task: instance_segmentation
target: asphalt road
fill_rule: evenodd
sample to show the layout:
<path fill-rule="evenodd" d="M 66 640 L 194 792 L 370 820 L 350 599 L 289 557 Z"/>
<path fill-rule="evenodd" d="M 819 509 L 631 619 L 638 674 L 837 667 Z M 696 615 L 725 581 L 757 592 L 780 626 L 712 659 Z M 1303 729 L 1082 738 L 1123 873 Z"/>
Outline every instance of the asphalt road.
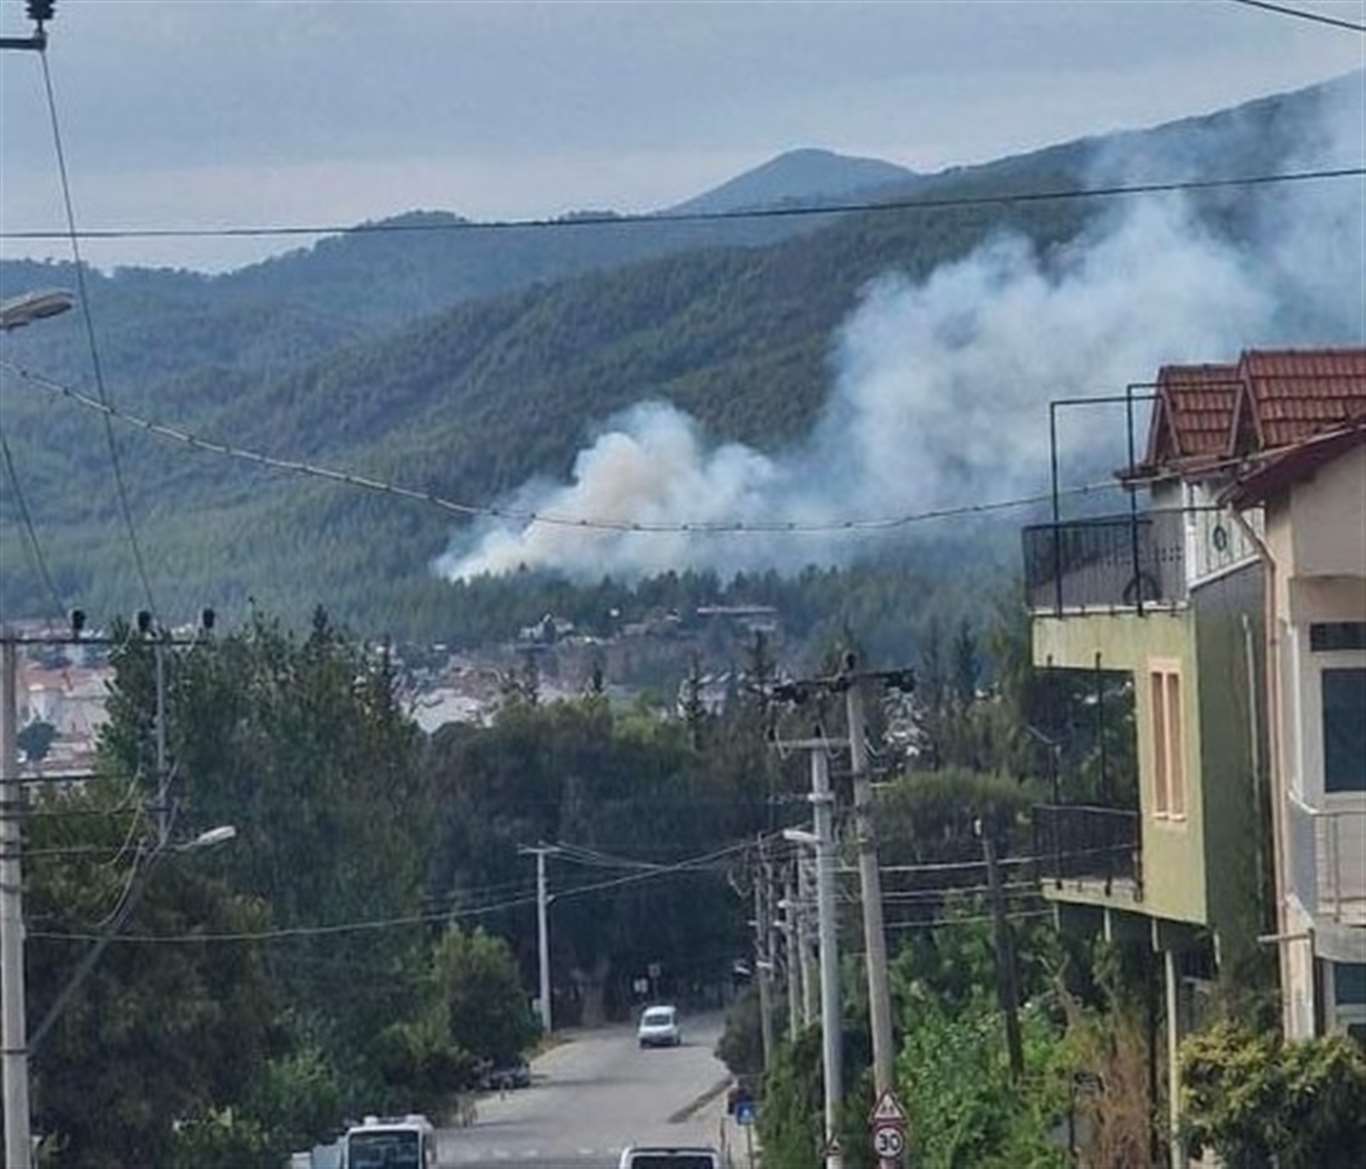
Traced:
<path fill-rule="evenodd" d="M 683 1019 L 683 1047 L 640 1051 L 633 1028 L 624 1026 L 577 1033 L 533 1062 L 533 1084 L 528 1088 L 479 1100 L 477 1122 L 469 1128 L 442 1129 L 439 1135 L 440 1165 L 452 1169 L 483 1169 L 524 1165 L 547 1169 L 615 1169 L 622 1148 L 631 1144 L 719 1144 L 718 1132 L 724 1107 L 722 1095 L 684 1121 L 669 1120 L 727 1077 L 725 1068 L 712 1054 L 722 1024 L 719 1015 Z"/>

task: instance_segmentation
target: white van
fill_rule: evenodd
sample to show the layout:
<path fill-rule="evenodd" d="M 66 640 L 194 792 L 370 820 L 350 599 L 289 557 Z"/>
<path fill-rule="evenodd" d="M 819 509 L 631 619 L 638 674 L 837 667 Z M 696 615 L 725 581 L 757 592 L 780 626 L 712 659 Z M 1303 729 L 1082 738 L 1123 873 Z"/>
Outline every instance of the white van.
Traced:
<path fill-rule="evenodd" d="M 618 1169 L 721 1169 L 722 1164 L 720 1154 L 712 1147 L 640 1147 L 626 1147 L 621 1156 Z"/>
<path fill-rule="evenodd" d="M 638 1028 L 638 1040 L 641 1048 L 657 1046 L 680 1046 L 682 1041 L 681 1030 L 678 1024 L 676 1007 L 669 1005 L 648 1006 L 642 1014 Z"/>
<path fill-rule="evenodd" d="M 435 1129 L 426 1117 L 418 1113 L 399 1117 L 366 1116 L 361 1125 L 350 1127 L 342 1140 L 341 1169 L 435 1169 L 437 1158 Z"/>

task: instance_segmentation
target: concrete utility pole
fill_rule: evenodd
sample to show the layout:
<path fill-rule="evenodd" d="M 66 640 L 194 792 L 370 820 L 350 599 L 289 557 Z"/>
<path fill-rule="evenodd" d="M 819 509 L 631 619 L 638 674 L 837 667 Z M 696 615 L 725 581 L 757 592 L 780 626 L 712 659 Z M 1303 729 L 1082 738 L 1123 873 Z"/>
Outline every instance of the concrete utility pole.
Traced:
<path fill-rule="evenodd" d="M 874 827 L 872 821 L 872 796 L 864 708 L 864 680 L 852 675 L 846 692 L 847 718 L 852 762 L 855 823 L 863 916 L 873 1052 L 875 1091 L 878 1096 L 894 1089 L 894 1059 L 888 964 L 883 916 L 882 892 Z M 856 660 L 850 653 L 845 660 L 848 673 L 853 675 Z"/>
<path fill-rule="evenodd" d="M 817 998 L 819 991 L 819 985 L 810 933 L 809 910 L 814 898 L 813 879 L 805 856 L 797 856 L 798 883 L 797 942 L 801 968 L 803 1025 L 810 1026 L 818 1016 Z"/>
<path fill-rule="evenodd" d="M 782 923 L 786 977 L 789 1036 L 794 1043 L 801 1030 L 800 1001 L 802 997 L 802 958 L 797 946 L 795 889 L 791 874 L 787 873 L 784 878 L 783 899 L 780 906 L 783 912 Z"/>
<path fill-rule="evenodd" d="M 0 645 L 0 779 L 4 797 L 0 810 L 0 994 L 3 998 L 2 1062 L 5 1141 L 5 1164 L 16 1169 L 29 1169 L 31 1152 L 25 993 L 21 863 L 23 792 L 19 768 L 18 727 L 17 644 L 6 635 Z"/>
<path fill-rule="evenodd" d="M 772 1021 L 771 984 L 773 965 L 768 910 L 767 886 L 770 874 L 769 864 L 760 841 L 760 864 L 754 875 L 754 893 L 756 968 L 760 1002 L 763 1067 L 766 1073 L 770 1067 L 775 1047 Z"/>
<path fill-rule="evenodd" d="M 843 1158 L 837 1143 L 839 1115 L 843 1098 L 842 1059 L 842 1019 L 837 934 L 838 926 L 835 893 L 835 851 L 833 817 L 834 798 L 829 781 L 829 749 L 832 745 L 818 726 L 815 738 L 783 745 L 807 749 L 810 753 L 814 834 L 790 829 L 784 832 L 784 838 L 815 849 L 818 920 L 824 1111 L 825 1169 L 843 1169 Z M 808 977 L 808 989 L 815 980 Z"/>
<path fill-rule="evenodd" d="M 812 801 L 815 821 L 819 947 L 825 1109 L 826 1169 L 843 1169 L 843 1156 L 837 1149 L 839 1112 L 843 1097 L 842 1074 L 842 1014 L 839 973 L 835 887 L 835 855 L 833 813 L 834 796 L 830 789 L 828 752 L 823 745 L 811 751 Z"/>
<path fill-rule="evenodd" d="M 547 1034 L 551 1034 L 553 1023 L 552 1010 L 548 919 L 548 905 L 552 898 L 548 895 L 546 863 L 547 856 L 557 853 L 559 849 L 542 844 L 535 847 L 518 847 L 519 855 L 535 855 L 537 862 L 537 886 L 539 985 L 538 1009 L 543 1031 Z"/>
<path fill-rule="evenodd" d="M 166 732 L 165 672 L 164 649 L 160 636 L 154 634 L 155 696 L 155 735 L 157 790 L 158 848 L 163 849 L 168 845 L 170 828 L 169 789 L 169 775 L 167 767 Z"/>

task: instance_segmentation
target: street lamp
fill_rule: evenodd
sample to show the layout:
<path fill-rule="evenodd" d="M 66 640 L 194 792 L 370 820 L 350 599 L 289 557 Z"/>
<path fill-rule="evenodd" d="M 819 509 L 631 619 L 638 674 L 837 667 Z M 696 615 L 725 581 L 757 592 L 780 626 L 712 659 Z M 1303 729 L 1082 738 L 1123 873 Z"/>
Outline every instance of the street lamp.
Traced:
<path fill-rule="evenodd" d="M 99 937 L 91 946 L 37 1028 L 28 1039 L 27 1054 L 33 1055 L 65 1007 L 72 994 L 90 973 L 105 949 L 114 938 L 141 899 L 149 884 L 156 863 L 164 852 L 159 849 L 152 853 L 148 865 L 130 887 L 117 914 Z M 207 830 L 187 843 L 165 847 L 164 851 L 188 853 L 211 848 L 236 838 L 237 830 L 234 825 L 221 825 Z"/>
<path fill-rule="evenodd" d="M 185 844 L 177 846 L 177 851 L 187 852 L 214 847 L 227 842 L 235 838 L 237 834 L 237 828 L 233 825 L 220 825 L 204 832 L 194 839 Z"/>
<path fill-rule="evenodd" d="M 27 325 L 35 321 L 62 314 L 73 307 L 76 298 L 71 292 L 61 289 L 31 291 L 0 302 L 0 330 L 7 332 Z"/>

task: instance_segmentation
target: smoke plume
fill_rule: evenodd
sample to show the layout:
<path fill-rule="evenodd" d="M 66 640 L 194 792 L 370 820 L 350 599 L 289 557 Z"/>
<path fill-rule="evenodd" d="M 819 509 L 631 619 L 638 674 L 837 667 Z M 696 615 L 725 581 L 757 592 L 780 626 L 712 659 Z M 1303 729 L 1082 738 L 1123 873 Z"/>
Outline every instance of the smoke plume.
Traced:
<path fill-rule="evenodd" d="M 774 454 L 709 440 L 697 422 L 664 402 L 645 402 L 612 419 L 577 457 L 569 483 L 527 483 L 508 505 L 574 517 L 606 517 L 640 524 L 738 522 L 835 523 L 967 504 L 1038 491 L 1047 484 L 1047 402 L 1054 397 L 1121 391 L 1125 383 L 1148 380 L 1164 362 L 1229 362 L 1247 347 L 1363 343 L 1363 190 L 1357 181 L 1339 181 L 1273 201 L 1255 217 L 1253 245 L 1235 246 L 1208 228 L 1179 196 L 1132 201 L 1100 219 L 1077 239 L 1044 255 L 1024 237 L 1002 234 L 917 283 L 893 272 L 872 283 L 832 341 L 830 398 L 810 437 L 798 446 Z M 486 523 L 463 532 L 437 567 L 450 578 L 546 567 L 583 580 L 609 573 L 628 577 L 685 567 L 734 570 L 843 562 L 868 546 L 868 535 L 632 533 Z M 1122 419 L 1090 417 L 1063 435 L 1076 466 L 1100 434 L 1122 440 Z M 1360 114 L 1355 151 L 1333 154 L 1334 160 L 1360 166 Z M 1096 455 L 1110 468 L 1119 447 L 1110 445 Z M 1164 172 L 1151 158 L 1142 160 L 1149 174 Z"/>

